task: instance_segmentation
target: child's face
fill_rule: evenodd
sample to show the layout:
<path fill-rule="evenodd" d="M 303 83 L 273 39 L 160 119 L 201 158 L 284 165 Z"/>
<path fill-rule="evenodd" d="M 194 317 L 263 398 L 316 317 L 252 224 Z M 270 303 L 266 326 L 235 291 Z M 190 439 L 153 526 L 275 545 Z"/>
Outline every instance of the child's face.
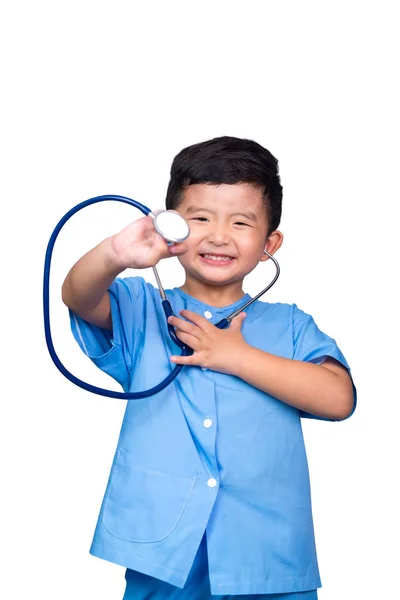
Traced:
<path fill-rule="evenodd" d="M 247 183 L 242 183 L 233 185 L 223 184 L 218 185 L 194 184 L 186 189 L 183 200 L 176 210 L 188 221 L 190 228 L 190 235 L 186 242 L 189 247 L 188 252 L 178 257 L 186 272 L 187 281 L 194 280 L 209 285 L 221 286 L 235 284 L 241 284 L 245 276 L 253 270 L 260 261 L 268 258 L 262 253 L 266 246 L 268 225 L 266 211 L 260 190 Z"/>

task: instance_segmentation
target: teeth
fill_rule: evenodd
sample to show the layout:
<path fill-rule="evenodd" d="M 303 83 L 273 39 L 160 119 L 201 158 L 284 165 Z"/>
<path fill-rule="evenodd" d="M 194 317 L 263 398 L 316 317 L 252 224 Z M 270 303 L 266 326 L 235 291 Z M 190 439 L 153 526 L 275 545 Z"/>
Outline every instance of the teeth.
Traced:
<path fill-rule="evenodd" d="M 205 254 L 204 257 L 205 258 L 217 261 L 227 261 L 231 260 L 231 257 L 225 256 L 216 256 L 208 254 Z"/>

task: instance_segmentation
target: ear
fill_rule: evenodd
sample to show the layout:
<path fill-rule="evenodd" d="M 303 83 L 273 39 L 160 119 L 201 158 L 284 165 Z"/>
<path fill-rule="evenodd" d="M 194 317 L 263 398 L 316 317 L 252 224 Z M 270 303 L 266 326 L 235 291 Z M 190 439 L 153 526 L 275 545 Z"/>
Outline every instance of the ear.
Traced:
<path fill-rule="evenodd" d="M 269 253 L 273 255 L 281 247 L 284 237 L 280 231 L 276 230 L 271 233 L 266 242 L 265 248 Z M 268 255 L 263 254 L 259 261 L 265 261 L 269 259 Z"/>

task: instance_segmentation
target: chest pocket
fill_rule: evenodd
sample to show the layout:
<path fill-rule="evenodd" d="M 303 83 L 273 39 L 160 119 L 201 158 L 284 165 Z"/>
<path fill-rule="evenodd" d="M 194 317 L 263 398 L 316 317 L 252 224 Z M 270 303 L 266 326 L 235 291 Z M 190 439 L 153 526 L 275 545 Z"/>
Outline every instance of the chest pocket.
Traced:
<path fill-rule="evenodd" d="M 103 523 L 107 530 L 113 535 L 121 539 L 132 542 L 158 542 L 169 536 L 178 525 L 195 485 L 197 477 L 187 479 L 152 470 L 147 470 L 132 464 L 132 456 L 124 451 L 118 450 L 114 463 L 104 502 Z"/>

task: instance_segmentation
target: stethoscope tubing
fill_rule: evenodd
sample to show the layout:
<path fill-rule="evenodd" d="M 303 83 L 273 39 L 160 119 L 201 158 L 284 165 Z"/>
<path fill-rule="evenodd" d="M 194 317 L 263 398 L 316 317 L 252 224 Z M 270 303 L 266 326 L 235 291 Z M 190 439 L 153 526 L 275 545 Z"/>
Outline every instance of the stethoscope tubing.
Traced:
<path fill-rule="evenodd" d="M 52 340 L 50 318 L 50 284 L 49 286 L 52 254 L 56 240 L 62 228 L 69 219 L 80 210 L 92 204 L 105 201 L 117 201 L 125 203 L 137 208 L 147 216 L 151 211 L 149 208 L 134 200 L 124 196 L 112 195 L 103 195 L 86 200 L 80 203 L 68 211 L 60 220 L 54 229 L 48 243 L 45 256 L 43 284 L 43 308 L 45 336 L 47 347 L 54 364 L 61 373 L 74 384 L 90 392 L 100 395 L 124 400 L 145 398 L 156 394 L 164 389 L 172 382 L 182 369 L 184 365 L 176 365 L 169 375 L 160 383 L 152 388 L 138 392 L 119 392 L 95 386 L 88 383 L 78 378 L 69 371 L 62 363 L 57 354 Z M 190 355 L 193 351 L 178 339 L 172 326 L 168 324 L 169 333 L 173 332 L 173 339 L 182 349 L 182 356 Z M 167 311 L 169 316 L 174 314 L 171 307 L 169 312 L 168 306 L 163 303 L 164 312 Z"/>
<path fill-rule="evenodd" d="M 68 211 L 59 221 L 51 234 L 47 247 L 45 257 L 43 283 L 43 310 L 45 337 L 48 350 L 54 364 L 61 373 L 74 384 L 90 392 L 103 396 L 125 400 L 145 398 L 156 394 L 164 389 L 177 377 L 185 365 L 177 365 L 163 381 L 150 389 L 138 392 L 119 392 L 92 385 L 76 377 L 62 363 L 55 350 L 51 333 L 49 301 L 50 295 L 50 274 L 52 254 L 56 240 L 63 226 L 76 213 L 89 205 L 105 201 L 117 201 L 125 203 L 137 208 L 145 215 L 154 215 L 150 209 L 137 201 L 124 196 L 114 195 L 102 195 L 83 201 Z M 278 262 L 271 254 L 265 251 L 275 264 L 276 274 L 272 282 L 257 295 L 227 317 L 218 322 L 215 326 L 221 329 L 227 328 L 233 318 L 239 314 L 271 288 L 279 276 L 280 270 Z M 174 327 L 167 322 L 168 332 L 173 342 L 180 347 L 182 351 L 181 356 L 187 356 L 193 354 L 193 350 L 182 342 L 176 335 Z M 155 267 L 153 267 L 159 287 L 164 312 L 166 317 L 175 316 L 169 301 L 167 300 Z"/>

